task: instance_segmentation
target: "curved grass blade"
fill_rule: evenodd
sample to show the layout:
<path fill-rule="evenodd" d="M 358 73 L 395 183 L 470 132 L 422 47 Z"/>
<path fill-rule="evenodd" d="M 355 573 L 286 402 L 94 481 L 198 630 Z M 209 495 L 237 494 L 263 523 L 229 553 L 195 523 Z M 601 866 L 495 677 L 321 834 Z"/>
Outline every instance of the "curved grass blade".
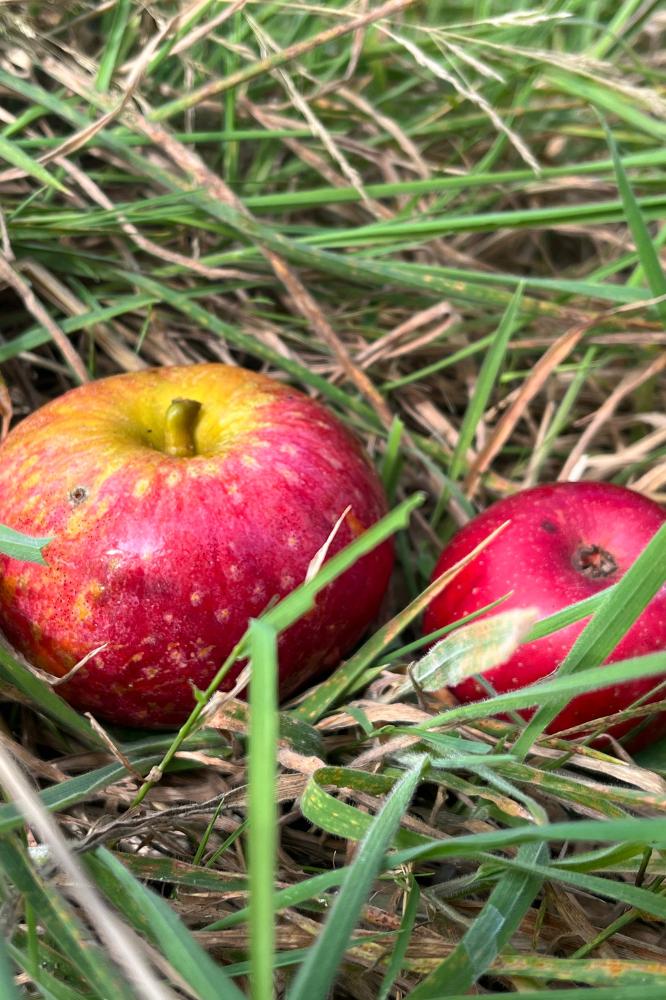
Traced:
<path fill-rule="evenodd" d="M 384 854 L 392 842 L 402 818 L 421 779 L 425 760 L 421 760 L 401 778 L 374 819 L 334 903 L 322 931 L 307 956 L 288 995 L 289 1000 L 309 1000 L 313 997 L 325 997 L 334 982 L 336 971 L 355 928 L 363 905 L 369 895 L 375 878 L 380 871 Z"/>
<path fill-rule="evenodd" d="M 521 608 L 506 611 L 460 627 L 433 646 L 409 671 L 410 681 L 395 691 L 395 699 L 415 687 L 428 692 L 437 691 L 446 686 L 457 684 L 468 677 L 484 673 L 509 659 L 524 640 L 538 617 L 537 609 Z"/>

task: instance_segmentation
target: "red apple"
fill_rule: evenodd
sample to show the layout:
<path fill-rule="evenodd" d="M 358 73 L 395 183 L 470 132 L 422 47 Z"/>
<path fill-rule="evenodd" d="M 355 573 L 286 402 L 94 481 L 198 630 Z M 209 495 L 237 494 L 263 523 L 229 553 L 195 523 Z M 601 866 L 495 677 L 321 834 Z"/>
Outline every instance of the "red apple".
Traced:
<path fill-rule="evenodd" d="M 610 484 L 582 482 L 549 484 L 525 490 L 496 503 L 463 527 L 444 549 L 435 569 L 435 578 L 463 557 L 506 520 L 509 525 L 432 602 L 425 615 L 424 630 L 428 633 L 453 622 L 511 592 L 498 610 L 535 606 L 544 618 L 615 583 L 636 559 L 666 518 L 660 506 L 635 491 Z M 528 685 L 556 670 L 586 623 L 582 620 L 544 638 L 522 645 L 511 658 L 484 675 L 494 689 L 501 693 Z M 556 718 L 549 730 L 554 733 L 622 710 L 657 685 L 653 677 L 575 697 Z M 666 587 L 662 587 L 607 660 L 614 661 L 666 649 Z M 452 689 L 459 700 L 467 703 L 487 696 L 486 690 L 474 679 L 468 679 Z M 652 721 L 642 735 L 642 743 L 666 730 L 666 715 Z M 636 721 L 615 727 L 613 735 L 621 735 L 636 725 Z"/>
<path fill-rule="evenodd" d="M 356 440 L 323 406 L 269 377 L 218 364 L 202 364 L 117 375 L 71 390 L 25 419 L 0 446 L 0 522 L 27 533 L 54 537 L 44 552 L 46 567 L 0 557 L 0 622 L 11 642 L 36 666 L 61 677 L 92 650 L 106 645 L 58 690 L 77 707 L 119 724 L 150 726 L 179 724 L 194 706 L 192 687 L 205 688 L 252 618 L 303 581 L 310 562 L 347 506 L 351 507 L 333 541 L 328 555 L 341 549 L 385 513 L 386 503 L 380 482 Z M 321 592 L 314 609 L 282 635 L 279 643 L 280 691 L 284 695 L 332 665 L 357 641 L 379 609 L 392 567 L 392 544 L 383 543 Z M 225 690 L 232 686 L 238 667 L 224 681 Z"/>

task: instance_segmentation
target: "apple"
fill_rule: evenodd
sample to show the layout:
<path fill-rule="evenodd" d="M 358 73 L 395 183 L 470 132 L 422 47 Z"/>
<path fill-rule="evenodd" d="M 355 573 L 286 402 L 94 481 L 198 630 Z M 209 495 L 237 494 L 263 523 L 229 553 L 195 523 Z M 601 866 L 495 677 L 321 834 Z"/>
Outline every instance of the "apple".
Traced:
<path fill-rule="evenodd" d="M 355 438 L 322 405 L 271 378 L 239 368 L 214 363 L 152 369 L 108 377 L 74 389 L 45 405 L 14 428 L 0 448 L 0 522 L 25 533 L 53 537 L 44 551 L 45 567 L 0 556 L 0 624 L 15 647 L 37 666 L 60 678 L 98 647 L 103 647 L 57 689 L 74 705 L 112 723 L 150 727 L 175 725 L 185 719 L 194 705 L 193 686 L 204 690 L 253 617 L 303 582 L 310 563 L 345 510 L 349 508 L 327 552 L 330 557 L 387 512 L 381 483 Z M 313 609 L 279 638 L 279 685 L 283 696 L 332 666 L 359 639 L 378 611 L 392 570 L 392 546 L 388 541 L 372 551 L 321 592 Z M 225 679 L 223 689 L 232 688 L 239 665 Z"/>
<path fill-rule="evenodd" d="M 544 618 L 615 583 L 636 559 L 666 518 L 659 505 L 635 491 L 607 483 L 580 482 L 548 484 L 524 490 L 496 503 L 464 526 L 444 549 L 434 570 L 434 579 L 463 557 L 506 520 L 509 525 L 429 604 L 423 624 L 426 634 L 453 622 L 510 593 L 510 597 L 490 614 L 506 609 L 535 607 Z M 484 674 L 498 694 L 526 686 L 556 670 L 587 622 L 580 621 L 538 640 L 522 645 L 510 659 Z M 648 678 L 575 697 L 553 722 L 549 731 L 558 732 L 622 710 L 654 688 L 658 680 Z M 609 662 L 666 649 L 666 587 L 662 588 L 608 658 Z M 451 689 L 462 703 L 486 698 L 487 692 L 476 679 L 470 678 Z M 653 719 L 640 735 L 640 746 L 666 731 L 666 715 Z M 613 735 L 620 736 L 638 724 L 636 719 L 612 728 Z"/>

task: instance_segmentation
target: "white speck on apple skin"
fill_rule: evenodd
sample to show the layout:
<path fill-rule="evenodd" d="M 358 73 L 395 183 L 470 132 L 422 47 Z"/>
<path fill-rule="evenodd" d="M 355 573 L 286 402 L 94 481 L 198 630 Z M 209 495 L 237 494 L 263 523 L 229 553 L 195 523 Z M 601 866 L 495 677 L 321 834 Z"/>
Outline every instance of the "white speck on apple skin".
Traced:
<path fill-rule="evenodd" d="M 190 595 L 190 603 L 194 606 L 198 606 L 202 600 L 202 596 L 201 592 L 193 591 Z"/>

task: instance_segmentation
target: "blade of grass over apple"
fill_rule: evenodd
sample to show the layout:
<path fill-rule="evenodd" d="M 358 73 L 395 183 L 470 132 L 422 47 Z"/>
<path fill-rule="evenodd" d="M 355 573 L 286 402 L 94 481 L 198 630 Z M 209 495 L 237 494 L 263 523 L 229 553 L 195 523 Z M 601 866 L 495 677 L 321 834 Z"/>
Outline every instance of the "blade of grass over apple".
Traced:
<path fill-rule="evenodd" d="M 311 608 L 318 593 L 364 555 L 407 524 L 411 514 L 423 501 L 423 494 L 416 494 L 402 503 L 325 563 L 313 579 L 299 586 L 265 614 L 262 620 L 279 634 L 296 621 Z M 167 767 L 184 741 L 197 727 L 203 715 L 205 707 L 234 663 L 246 654 L 248 633 L 247 631 L 229 656 L 198 701 L 190 716 L 179 730 L 157 769 L 160 773 Z M 141 786 L 134 801 L 134 806 L 140 803 L 155 782 L 150 779 Z"/>
<path fill-rule="evenodd" d="M 303 963 L 294 983 L 288 993 L 289 1000 L 309 1000 L 314 996 L 325 996 L 332 987 L 338 966 L 356 926 L 361 909 L 371 891 L 374 880 L 381 867 L 383 857 L 420 782 L 427 758 L 418 761 L 397 783 L 378 814 L 374 818 L 342 885 L 322 930 Z"/>
<path fill-rule="evenodd" d="M 45 565 L 45 561 L 42 550 L 52 539 L 48 537 L 34 537 L 14 530 L 4 525 L 0 525 L 0 552 L 18 560 L 23 560 Z"/>
<path fill-rule="evenodd" d="M 613 588 L 609 587 L 604 591 L 569 606 L 554 614 L 535 623 L 523 641 L 530 642 L 559 630 L 592 614 L 604 601 Z M 391 652 L 390 657 L 392 661 L 403 658 L 415 651 L 433 643 L 458 628 L 475 620 L 481 615 L 502 605 L 509 595 L 509 593 L 486 606 L 458 620 Z"/>
<path fill-rule="evenodd" d="M 86 719 L 77 712 L 56 693 L 57 690 L 14 657 L 0 641 L 0 684 L 8 685 L 21 693 L 36 710 L 59 725 L 82 741 L 84 745 L 100 748 L 104 746 L 103 740 Z"/>
<path fill-rule="evenodd" d="M 249 699 L 250 713 L 248 776 L 249 790 L 249 836 L 250 948 L 252 996 L 269 997 L 273 993 L 274 923 L 274 887 L 278 838 L 278 817 L 276 795 L 277 767 L 277 682 L 278 674 L 277 651 L 277 631 L 260 619 L 251 622 L 248 637 L 248 648 L 251 670 Z"/>
<path fill-rule="evenodd" d="M 662 525 L 638 558 L 610 592 L 606 592 L 606 599 L 579 636 L 557 672 L 558 677 L 565 677 L 593 665 L 597 667 L 604 662 L 653 597 L 666 582 L 666 525 Z M 546 704 L 537 710 L 514 745 L 514 752 L 518 756 L 526 756 L 533 743 L 544 731 L 565 705 L 565 701 Z M 599 672 L 602 679 L 608 676 L 606 671 L 613 669 L 614 665 L 605 665 Z"/>
<path fill-rule="evenodd" d="M 223 967 L 216 963 L 198 943 L 175 912 L 164 899 L 142 885 L 107 848 L 97 848 L 91 852 L 82 856 L 82 862 L 97 886 L 112 904 L 120 910 L 136 930 L 144 933 L 193 992 L 199 1000 L 217 1000 L 221 997 L 230 1000 L 241 1000 L 243 995 L 225 973 Z"/>
<path fill-rule="evenodd" d="M 400 449 L 402 436 L 405 428 L 404 422 L 397 416 L 393 420 L 386 441 L 385 451 L 381 469 L 381 476 L 389 503 L 394 503 L 396 490 L 403 462 Z"/>
<path fill-rule="evenodd" d="M 313 691 L 294 711 L 295 715 L 311 723 L 315 722 L 345 693 L 362 673 L 401 632 L 455 576 L 466 565 L 471 561 L 504 529 L 505 525 L 500 525 L 470 553 L 434 581 L 401 612 L 379 630 L 345 663 Z"/>
<path fill-rule="evenodd" d="M 414 688 L 430 692 L 439 690 L 444 687 L 457 684 L 468 677 L 484 673 L 510 658 L 526 637 L 538 614 L 536 609 L 520 608 L 502 612 L 485 619 L 462 625 L 451 634 L 442 639 L 411 667 L 408 681 L 392 695 L 396 699 Z"/>
<path fill-rule="evenodd" d="M 606 664 L 601 672 L 597 666 L 581 668 L 575 672 L 559 673 L 525 688 L 491 697 L 482 701 L 457 706 L 431 718 L 427 723 L 408 727 L 408 731 L 415 734 L 419 731 L 474 719 L 484 719 L 514 709 L 524 709 L 539 705 L 547 706 L 553 717 L 561 710 L 561 705 L 577 694 L 595 690 L 641 678 L 659 676 L 666 671 L 666 651 Z M 519 756 L 514 745 L 512 752 Z"/>

